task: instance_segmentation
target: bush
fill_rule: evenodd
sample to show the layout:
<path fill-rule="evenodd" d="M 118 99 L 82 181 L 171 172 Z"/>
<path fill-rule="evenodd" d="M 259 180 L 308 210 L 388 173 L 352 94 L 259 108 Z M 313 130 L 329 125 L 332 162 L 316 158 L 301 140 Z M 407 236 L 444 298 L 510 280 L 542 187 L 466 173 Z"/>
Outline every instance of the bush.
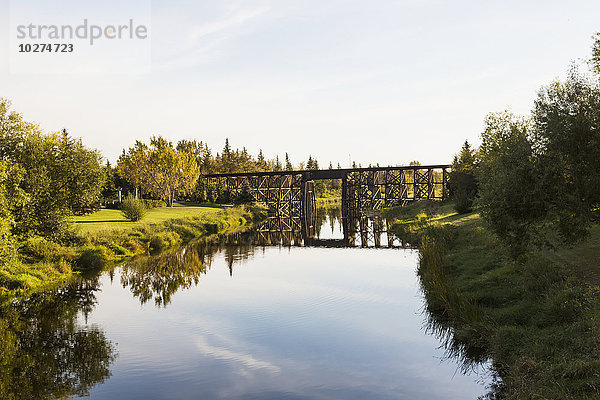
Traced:
<path fill-rule="evenodd" d="M 59 245 L 42 237 L 34 237 L 28 238 L 21 248 L 21 253 L 25 255 L 33 258 L 42 260 L 51 258 L 58 253 L 59 249 Z"/>
<path fill-rule="evenodd" d="M 128 240 L 123 243 L 123 247 L 127 249 L 134 254 L 142 253 L 145 249 L 143 245 L 138 242 L 134 240 Z"/>
<path fill-rule="evenodd" d="M 179 243 L 181 240 L 180 236 L 175 232 L 166 231 L 168 232 L 162 232 L 158 233 L 152 237 L 150 241 L 149 246 L 152 251 L 159 252 L 166 248 L 171 247 Z"/>
<path fill-rule="evenodd" d="M 76 257 L 75 252 L 72 247 L 66 247 L 39 236 L 33 236 L 35 237 L 28 238 L 22 245 L 20 249 L 21 254 L 33 260 L 72 260 Z"/>
<path fill-rule="evenodd" d="M 102 246 L 97 247 L 90 247 L 82 249 L 76 263 L 77 269 L 101 269 L 106 263 L 108 259 L 106 249 Z"/>
<path fill-rule="evenodd" d="M 121 211 L 124 216 L 129 220 L 135 222 L 141 220 L 147 212 L 147 209 L 144 203 L 140 200 L 135 198 L 130 194 L 123 202 L 121 207 Z"/>

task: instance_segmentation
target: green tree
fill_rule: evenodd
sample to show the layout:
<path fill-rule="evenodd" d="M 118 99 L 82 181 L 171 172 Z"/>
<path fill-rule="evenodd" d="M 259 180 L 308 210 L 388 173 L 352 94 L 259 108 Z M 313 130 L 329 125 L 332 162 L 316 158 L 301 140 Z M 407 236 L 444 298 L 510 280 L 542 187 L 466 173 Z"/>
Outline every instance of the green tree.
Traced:
<path fill-rule="evenodd" d="M 509 247 L 515 255 L 523 252 L 531 241 L 536 225 L 542 221 L 546 214 L 545 194 L 536 172 L 533 158 L 532 125 L 530 120 L 518 117 L 508 112 L 488 114 L 485 122 L 486 128 L 481 135 L 480 160 L 476 176 L 479 183 L 479 205 L 481 214 L 491 228 Z"/>
<path fill-rule="evenodd" d="M 173 144 L 160 136 L 151 137 L 150 146 L 138 142 L 120 159 L 118 167 L 120 175 L 125 179 L 131 179 L 132 184 L 141 186 L 144 191 L 163 200 L 168 206 L 172 206 L 176 196 L 190 194 L 196 186 L 200 173 L 200 168 L 195 154 L 183 150 L 174 149 Z"/>
<path fill-rule="evenodd" d="M 539 161 L 539 168 L 548 196 L 550 218 L 556 220 L 559 230 L 565 239 L 575 240 L 583 235 L 587 226 L 591 221 L 600 219 L 600 152 L 600 86 L 597 80 L 593 81 L 572 68 L 566 81 L 562 82 L 556 81 L 541 90 L 535 103 L 533 114 L 535 125 L 535 148 Z"/>
<path fill-rule="evenodd" d="M 455 155 L 449 177 L 448 187 L 455 203 L 455 209 L 460 214 L 472 211 L 473 203 L 477 194 L 477 182 L 475 176 L 475 153 L 468 142 L 469 141 L 465 141 L 459 155 Z"/>
<path fill-rule="evenodd" d="M 277 154 L 274 164 L 273 169 L 275 171 L 281 171 L 282 169 L 282 165 L 279 159 L 279 158 Z"/>
<path fill-rule="evenodd" d="M 596 33 L 593 37 L 594 41 L 592 49 L 592 56 L 590 62 L 593 70 L 596 74 L 600 74 L 600 32 Z"/>
<path fill-rule="evenodd" d="M 6 100 L 0 98 L 0 159 L 22 167 L 23 177 L 19 186 L 27 195 L 29 202 L 12 210 L 15 221 L 13 233 L 27 235 L 35 234 L 57 239 L 63 238 L 67 231 L 67 216 L 72 213 L 81 214 L 89 211 L 98 206 L 104 181 L 104 174 L 100 154 L 83 146 L 81 140 L 71 138 L 66 131 L 47 135 L 42 132 L 37 125 L 25 121 L 19 113 L 9 111 L 10 103 Z"/>
<path fill-rule="evenodd" d="M 28 200 L 27 196 L 20 186 L 24 172 L 22 168 L 6 161 L 0 161 L 0 264 L 5 264 L 15 258 L 15 241 L 12 232 L 15 222 L 12 210 L 19 207 L 23 207 Z"/>
<path fill-rule="evenodd" d="M 285 170 L 287 171 L 291 171 L 293 170 L 293 166 L 289 158 L 289 156 L 287 152 L 285 154 Z"/>

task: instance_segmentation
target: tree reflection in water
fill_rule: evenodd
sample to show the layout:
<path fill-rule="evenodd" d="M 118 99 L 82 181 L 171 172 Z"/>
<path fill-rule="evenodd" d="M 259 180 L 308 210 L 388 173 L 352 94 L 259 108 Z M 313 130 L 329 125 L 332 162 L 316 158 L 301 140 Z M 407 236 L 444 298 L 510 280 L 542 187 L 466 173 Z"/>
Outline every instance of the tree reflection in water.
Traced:
<path fill-rule="evenodd" d="M 182 289 L 187 289 L 197 285 L 201 276 L 210 268 L 214 258 L 214 254 L 222 250 L 232 275 L 234 262 L 247 258 L 252 254 L 254 246 L 242 239 L 241 234 L 224 235 L 208 240 L 198 240 L 178 249 L 167 251 L 158 255 L 141 257 L 132 260 L 124 265 L 121 272 L 121 283 L 124 288 L 128 286 L 132 293 L 143 305 L 153 298 L 156 306 L 163 307 L 170 303 L 173 294 Z"/>
<path fill-rule="evenodd" d="M 115 347 L 106 337 L 105 333 L 97 326 L 83 326 L 77 322 L 79 312 L 86 316 L 94 308 L 96 301 L 94 293 L 97 289 L 98 279 L 74 282 L 71 286 L 44 293 L 35 294 L 26 299 L 0 299 L 0 399 L 46 399 L 88 395 L 92 387 L 103 382 L 111 375 L 109 368 L 116 357 Z"/>
<path fill-rule="evenodd" d="M 238 262 L 253 256 L 256 246 L 288 244 L 279 232 L 273 231 L 267 239 L 258 234 L 263 229 L 260 227 L 253 231 L 224 234 L 209 238 L 194 241 L 183 247 L 167 251 L 157 255 L 134 258 L 121 267 L 121 283 L 124 288 L 129 288 L 133 295 L 139 299 L 142 305 L 153 299 L 157 307 L 165 307 L 170 303 L 173 295 L 179 290 L 188 289 L 197 285 L 201 277 L 210 267 L 216 253 L 222 252 L 229 268 L 231 276 L 233 272 L 233 266 Z M 337 224 L 341 224 L 341 209 L 337 207 L 317 208 L 317 237 L 320 233 L 321 228 L 326 226 L 327 220 L 333 233 Z"/>

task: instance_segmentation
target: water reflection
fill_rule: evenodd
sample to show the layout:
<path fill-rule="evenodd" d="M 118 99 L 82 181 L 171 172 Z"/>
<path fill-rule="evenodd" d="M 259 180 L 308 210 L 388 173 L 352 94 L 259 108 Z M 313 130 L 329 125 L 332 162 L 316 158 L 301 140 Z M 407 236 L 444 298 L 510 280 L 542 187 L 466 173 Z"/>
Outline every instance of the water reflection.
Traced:
<path fill-rule="evenodd" d="M 339 206 L 318 208 L 311 221 L 301 221 L 301 216 L 293 216 L 286 218 L 282 218 L 275 216 L 270 217 L 253 231 L 252 242 L 257 245 L 273 245 L 296 246 L 327 247 L 409 247 L 405 243 L 388 232 L 388 223 L 375 211 L 362 211 L 358 217 L 351 220 L 345 220 L 342 216 L 342 210 Z M 293 223 L 288 220 L 295 219 L 300 220 Z M 302 229 L 293 229 L 298 226 L 302 226 Z"/>
<path fill-rule="evenodd" d="M 256 249 L 266 246 L 346 247 L 354 247 L 358 245 L 366 246 L 380 243 L 373 239 L 373 231 L 368 232 L 369 225 L 365 225 L 365 232 L 361 234 L 362 239 L 344 237 L 344 232 L 341 209 L 337 207 L 317 208 L 314 235 L 308 236 L 300 231 L 295 231 L 285 228 L 290 226 L 280 218 L 272 217 L 254 229 L 248 231 L 217 235 L 210 238 L 193 241 L 185 246 L 156 255 L 135 258 L 122 266 L 120 282 L 124 288 L 129 288 L 132 293 L 143 305 L 152 299 L 156 306 L 163 307 L 169 304 L 174 293 L 183 289 L 188 289 L 197 285 L 201 277 L 211 267 L 216 253 L 223 253 L 231 277 L 233 274 L 234 264 L 252 257 Z M 399 247 L 394 245 L 394 237 L 383 232 L 390 247 Z"/>
<path fill-rule="evenodd" d="M 423 301 L 418 297 L 414 269 L 418 257 L 412 251 L 325 248 L 344 238 L 340 209 L 319 209 L 314 238 L 299 238 L 298 245 L 287 246 L 282 240 L 265 243 L 259 230 L 199 240 L 155 256 L 136 258 L 102 276 L 76 282 L 72 286 L 16 302 L 2 302 L 0 309 L 0 399 L 46 399 L 90 396 L 94 399 L 195 398 L 270 399 L 274 398 L 391 399 L 436 399 L 475 398 L 482 388 L 457 372 L 454 364 L 440 364 L 439 342 L 421 331 Z M 432 308 L 430 325 L 452 349 L 451 329 L 443 329 Z M 119 343 L 120 358 L 115 362 L 115 345 L 107 339 L 106 329 L 112 341 Z"/>
<path fill-rule="evenodd" d="M 94 308 L 96 301 L 95 294 L 98 278 L 87 281 L 74 282 L 72 286 L 46 293 L 37 294 L 25 299 L 16 300 L 0 299 L 0 399 L 39 399 L 64 398 L 87 395 L 93 386 L 103 382 L 111 376 L 109 367 L 115 359 L 115 346 L 107 339 L 103 330 L 97 326 L 86 326 L 78 322 L 78 316 L 86 317 Z"/>

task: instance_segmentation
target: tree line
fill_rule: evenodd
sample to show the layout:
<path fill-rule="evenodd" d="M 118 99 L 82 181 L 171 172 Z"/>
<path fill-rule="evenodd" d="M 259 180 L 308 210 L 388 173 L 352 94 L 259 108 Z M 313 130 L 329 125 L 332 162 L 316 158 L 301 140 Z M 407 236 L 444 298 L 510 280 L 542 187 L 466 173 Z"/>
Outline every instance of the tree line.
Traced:
<path fill-rule="evenodd" d="M 111 166 L 98 151 L 84 146 L 81 139 L 72 137 L 67 130 L 50 133 L 43 132 L 37 124 L 26 121 L 20 113 L 11 110 L 10 100 L 0 98 L 0 264 L 16 258 L 18 246 L 29 238 L 39 236 L 55 242 L 68 242 L 76 239 L 68 224 L 69 216 L 90 213 L 107 204 L 117 202 L 119 195 L 129 193 L 170 206 L 177 200 L 228 202 L 236 200 L 221 187 L 207 188 L 200 176 L 211 173 L 295 170 L 287 152 L 282 162 L 278 157 L 266 160 L 261 149 L 255 159 L 246 149 L 232 149 L 227 138 L 222 153 L 213 155 L 207 144 L 197 140 L 181 140 L 175 144 L 160 136 L 152 137 L 148 143 L 138 141 L 122 153 L 115 166 Z M 307 162 L 297 164 L 296 169 L 319 169 L 318 161 L 310 156 Z M 329 183 L 322 190 L 335 189 L 337 185 Z"/>
<path fill-rule="evenodd" d="M 455 198 L 457 211 L 466 213 L 475 207 L 493 230 L 518 256 L 532 246 L 553 246 L 560 243 L 576 241 L 586 236 L 591 225 L 600 221 L 600 34 L 595 35 L 589 73 L 582 72 L 575 66 L 571 67 L 565 80 L 557 80 L 540 89 L 530 116 L 518 116 L 508 111 L 489 114 L 486 119 L 480 147 L 474 150 L 467 142 L 454 160 L 450 180 L 450 188 Z"/>

